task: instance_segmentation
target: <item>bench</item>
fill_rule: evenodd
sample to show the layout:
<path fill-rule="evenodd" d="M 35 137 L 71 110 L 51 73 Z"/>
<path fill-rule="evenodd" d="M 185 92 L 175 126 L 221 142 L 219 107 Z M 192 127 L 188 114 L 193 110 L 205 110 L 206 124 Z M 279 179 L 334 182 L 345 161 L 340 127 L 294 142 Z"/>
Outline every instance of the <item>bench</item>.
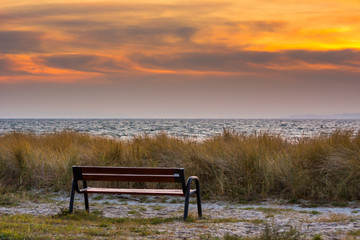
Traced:
<path fill-rule="evenodd" d="M 138 167 L 110 167 L 88 166 L 72 166 L 73 177 L 69 208 L 69 212 L 73 213 L 73 208 L 75 192 L 80 194 L 84 194 L 85 209 L 89 212 L 89 207 L 88 194 L 128 194 L 151 195 L 160 195 L 183 196 L 185 197 L 185 202 L 183 219 L 186 220 L 188 215 L 189 200 L 191 195 L 196 194 L 197 202 L 198 217 L 201 218 L 202 216 L 200 189 L 199 179 L 195 176 L 189 177 L 185 183 L 184 168 L 160 168 Z M 87 187 L 87 181 L 104 181 L 127 182 L 136 182 L 143 183 L 148 182 L 169 183 L 179 183 L 179 189 L 162 189 L 118 188 L 111 188 Z M 79 189 L 78 181 L 82 181 L 83 185 L 83 189 Z M 191 189 L 191 184 L 194 180 L 196 189 Z"/>

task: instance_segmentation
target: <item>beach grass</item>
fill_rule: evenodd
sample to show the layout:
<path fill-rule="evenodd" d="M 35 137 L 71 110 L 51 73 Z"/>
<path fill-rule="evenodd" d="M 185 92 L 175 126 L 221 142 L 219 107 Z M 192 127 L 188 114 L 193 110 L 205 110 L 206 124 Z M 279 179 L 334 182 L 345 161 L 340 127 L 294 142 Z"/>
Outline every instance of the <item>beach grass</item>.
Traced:
<path fill-rule="evenodd" d="M 321 135 L 292 142 L 279 136 L 266 133 L 248 135 L 225 129 L 223 133 L 200 141 L 184 138 L 178 138 L 162 133 L 153 136 L 142 134 L 127 140 L 109 138 L 71 131 L 58 132 L 41 135 L 14 132 L 0 136 L 0 192 L 29 190 L 46 188 L 55 191 L 64 190 L 69 192 L 72 178 L 71 166 L 76 165 L 154 167 L 185 167 L 186 176 L 195 175 L 200 178 L 203 197 L 213 199 L 217 198 L 237 200 L 241 201 L 267 198 L 272 197 L 290 199 L 301 199 L 343 201 L 360 200 L 360 134 L 352 131 L 338 130 L 328 135 Z"/>

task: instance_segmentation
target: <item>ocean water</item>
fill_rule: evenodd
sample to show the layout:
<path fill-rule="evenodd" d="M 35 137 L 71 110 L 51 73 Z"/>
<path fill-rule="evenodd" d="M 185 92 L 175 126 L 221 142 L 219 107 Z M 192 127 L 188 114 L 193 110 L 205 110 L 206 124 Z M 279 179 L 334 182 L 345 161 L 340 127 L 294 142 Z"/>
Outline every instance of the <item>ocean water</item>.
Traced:
<path fill-rule="evenodd" d="M 0 119 L 0 135 L 12 132 L 29 132 L 39 134 L 58 132 L 65 130 L 70 130 L 114 138 L 128 139 L 140 134 L 147 134 L 152 135 L 164 132 L 172 136 L 199 139 L 204 139 L 222 133 L 224 128 L 247 134 L 252 134 L 265 132 L 283 137 L 289 139 L 298 139 L 304 137 L 308 137 L 317 136 L 321 134 L 328 134 L 338 129 L 345 130 L 353 130 L 356 134 L 360 129 L 360 120 L 310 120 L 262 119 Z"/>

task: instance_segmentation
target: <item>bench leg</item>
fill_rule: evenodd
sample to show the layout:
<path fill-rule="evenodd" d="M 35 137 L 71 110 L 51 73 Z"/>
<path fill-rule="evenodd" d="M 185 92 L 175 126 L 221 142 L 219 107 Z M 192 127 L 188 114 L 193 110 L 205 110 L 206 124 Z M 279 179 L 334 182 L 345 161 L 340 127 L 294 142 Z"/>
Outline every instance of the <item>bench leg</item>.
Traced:
<path fill-rule="evenodd" d="M 190 196 L 190 192 L 188 191 L 187 190 L 185 195 L 185 199 L 184 214 L 183 219 L 185 222 L 188 216 L 189 200 Z"/>
<path fill-rule="evenodd" d="M 200 188 L 199 184 L 200 185 L 198 181 L 196 181 L 196 192 L 197 204 L 198 214 L 198 218 L 201 219 L 202 217 L 202 212 L 201 199 L 200 192 Z"/>
<path fill-rule="evenodd" d="M 86 192 L 84 195 L 85 209 L 88 213 L 89 212 L 89 208 L 88 195 Z"/>
<path fill-rule="evenodd" d="M 89 212 L 89 207 L 88 194 L 86 193 L 84 193 L 85 210 L 88 212 Z M 83 181 L 83 186 L 85 190 L 87 188 L 87 184 L 86 181 Z"/>
<path fill-rule="evenodd" d="M 75 180 L 72 181 L 72 186 L 70 199 L 69 208 L 69 213 L 72 213 L 73 211 L 74 198 L 75 192 Z"/>

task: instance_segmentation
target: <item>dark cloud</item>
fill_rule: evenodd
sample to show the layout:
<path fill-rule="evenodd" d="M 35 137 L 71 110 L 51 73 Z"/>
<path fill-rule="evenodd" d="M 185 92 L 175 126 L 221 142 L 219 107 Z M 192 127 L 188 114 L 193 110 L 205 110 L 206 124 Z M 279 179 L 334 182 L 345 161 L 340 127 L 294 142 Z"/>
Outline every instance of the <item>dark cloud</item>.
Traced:
<path fill-rule="evenodd" d="M 218 9 L 229 7 L 229 4 L 223 3 L 191 3 L 187 2 L 176 4 L 143 4 L 106 3 L 100 2 L 98 3 L 80 3 L 58 4 L 42 4 L 40 5 L 36 4 L 24 6 L 20 6 L 9 8 L 4 8 L 0 14 L 0 19 L 12 20 L 14 21 L 19 20 L 21 21 L 25 19 L 39 19 L 43 20 L 44 17 L 67 16 L 88 16 L 93 14 L 97 15 L 102 14 L 115 14 L 119 13 L 134 14 L 139 17 L 140 12 L 152 13 L 151 18 L 158 16 L 161 12 L 169 10 L 186 14 L 191 13 L 195 11 L 199 14 L 211 13 L 215 8 Z M 118 14 L 117 17 L 121 17 Z"/>
<path fill-rule="evenodd" d="M 176 29 L 175 29 L 174 33 L 175 35 L 185 39 L 188 40 L 197 32 L 197 29 L 192 27 L 180 27 Z"/>
<path fill-rule="evenodd" d="M 242 31 L 253 32 L 276 32 L 284 30 L 288 25 L 288 22 L 284 21 L 270 20 L 266 20 L 268 21 L 249 21 L 231 22 L 227 22 L 226 21 L 225 26 L 231 27 L 231 31 L 238 32 Z"/>
<path fill-rule="evenodd" d="M 159 26 L 148 26 L 151 24 L 144 24 L 144 25 L 149 27 L 139 26 L 131 26 L 127 28 L 126 29 L 126 33 L 130 35 L 131 36 L 161 36 L 166 34 L 170 34 L 183 38 L 188 38 L 192 36 L 196 31 L 196 29 L 195 28 L 187 27 L 179 27 L 175 25 Z"/>
<path fill-rule="evenodd" d="M 43 34 L 39 32 L 27 31 L 0 31 L 0 52 L 3 53 L 12 53 L 35 52 L 41 52 L 42 50 L 41 51 L 42 38 Z"/>
<path fill-rule="evenodd" d="M 83 20 L 79 19 L 75 20 L 68 20 L 64 19 L 66 20 L 50 20 L 45 23 L 43 23 L 41 24 L 46 25 L 52 27 L 60 28 L 64 30 L 73 29 L 80 29 L 99 28 L 103 28 L 105 24 L 99 21 L 89 20 Z"/>
<path fill-rule="evenodd" d="M 15 66 L 15 62 L 11 60 L 6 58 L 1 58 L 0 56 L 0 70 L 1 76 L 8 76 L 12 75 L 17 74 L 17 72 L 13 70 L 14 66 Z"/>
<path fill-rule="evenodd" d="M 355 61 L 360 62 L 360 51 L 352 49 L 344 49 L 342 50 L 320 51 L 315 51 L 295 50 L 286 52 L 289 59 L 298 60 L 309 63 L 314 64 L 329 64 L 342 65 L 355 66 L 360 67 L 360 64 L 353 64 L 350 62 Z"/>
<path fill-rule="evenodd" d="M 143 25 L 135 25 L 123 27 L 124 26 L 116 26 L 108 28 L 104 28 L 92 30 L 88 30 L 72 32 L 78 36 L 77 40 L 82 41 L 93 42 L 97 44 L 101 43 L 114 44 L 124 44 L 126 43 L 135 44 L 133 43 L 153 46 L 157 46 L 167 44 L 172 44 L 167 42 L 166 37 L 171 36 L 177 39 L 178 42 L 189 43 L 192 37 L 197 31 L 197 29 L 193 27 L 184 26 L 180 24 L 176 23 L 172 23 L 157 25 L 150 23 L 143 23 Z"/>
<path fill-rule="evenodd" d="M 13 63 L 13 62 L 8 59 L 2 58 L 0 58 L 0 71 L 3 72 L 7 70 L 12 67 Z"/>
<path fill-rule="evenodd" d="M 282 21 L 249 21 L 247 22 L 242 22 L 241 25 L 245 25 L 250 29 L 254 31 L 273 32 L 275 32 L 280 30 L 284 28 L 287 24 L 286 22 Z"/>
<path fill-rule="evenodd" d="M 157 40 L 163 42 L 162 38 L 166 35 L 171 35 L 175 37 L 181 38 L 183 40 L 189 40 L 197 31 L 197 29 L 193 27 L 182 26 L 181 24 L 177 23 L 170 23 L 166 24 L 162 23 L 158 24 L 154 24 L 151 22 L 143 24 L 145 26 L 136 26 L 128 27 L 126 30 L 127 36 L 128 34 L 129 39 L 136 39 L 140 37 L 144 37 L 151 40 Z"/>
<path fill-rule="evenodd" d="M 207 53 L 199 52 L 185 53 L 178 55 L 145 56 L 140 54 L 134 55 L 130 58 L 148 67 L 161 68 L 207 71 L 224 71 L 235 72 L 253 69 L 250 64 L 254 63 L 259 64 L 265 64 L 276 61 L 277 56 L 276 53 L 268 52 L 242 51 L 227 53 L 217 53 L 219 52 Z"/>
<path fill-rule="evenodd" d="M 20 24 L 23 26 L 39 26 L 43 29 L 49 28 L 57 30 L 70 37 L 63 43 L 73 46 L 80 44 L 85 47 L 93 48 L 95 45 L 104 44 L 108 45 L 126 43 L 149 44 L 153 45 L 168 44 L 164 40 L 164 36 L 170 37 L 168 39 L 176 39 L 178 43 L 185 42 L 189 42 L 198 29 L 193 22 L 189 25 L 188 15 L 192 16 L 194 11 L 198 14 L 205 14 L 212 11 L 214 8 L 218 9 L 228 7 L 228 4 L 209 3 L 209 4 L 192 3 L 168 4 L 133 4 L 99 3 L 89 3 L 83 4 L 76 3 L 72 4 L 51 4 L 20 6 L 9 8 L 5 8 L 0 14 L 0 19 L 9 24 Z M 176 17 L 160 17 L 162 12 L 170 12 L 168 11 L 177 12 Z M 77 37 L 76 41 L 70 41 L 71 37 Z"/>
<path fill-rule="evenodd" d="M 72 54 L 66 54 L 64 55 L 44 56 L 33 59 L 37 62 L 40 62 L 45 65 L 51 67 L 57 68 L 68 69 L 79 71 L 89 72 L 108 73 L 117 72 L 125 69 L 127 64 L 118 62 L 111 58 L 107 57 L 100 56 L 94 55 Z"/>
<path fill-rule="evenodd" d="M 132 60 L 151 68 L 156 68 L 179 69 L 185 70 L 214 71 L 227 71 L 231 72 L 254 71 L 266 71 L 263 67 L 270 66 L 280 66 L 284 67 L 289 66 L 297 66 L 301 62 L 312 64 L 326 64 L 354 67 L 360 67 L 360 65 L 355 63 L 360 61 L 360 51 L 349 49 L 347 50 L 315 51 L 304 50 L 271 52 L 261 51 L 249 51 L 225 52 L 214 52 L 210 53 L 200 52 L 183 53 L 178 55 L 158 55 L 148 56 L 140 54 L 135 54 L 130 57 Z"/>
<path fill-rule="evenodd" d="M 53 4 L 31 5 L 15 7 L 4 9 L 3 13 L 0 16 L 0 18 L 12 20 L 37 19 L 52 16 L 50 17 L 58 16 L 87 15 L 92 14 L 107 13 L 123 11 L 133 11 L 142 9 L 138 5 L 135 9 L 135 4 L 132 8 L 131 5 L 122 5 L 104 4 L 84 4 L 75 3 L 71 4 Z"/>

